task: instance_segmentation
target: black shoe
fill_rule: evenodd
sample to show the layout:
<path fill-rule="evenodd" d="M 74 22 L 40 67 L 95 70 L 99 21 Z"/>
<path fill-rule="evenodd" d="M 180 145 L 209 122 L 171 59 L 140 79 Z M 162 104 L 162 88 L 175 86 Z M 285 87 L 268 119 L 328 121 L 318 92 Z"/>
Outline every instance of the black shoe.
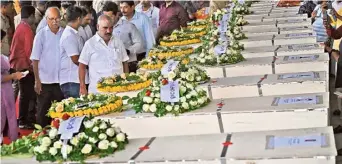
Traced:
<path fill-rule="evenodd" d="M 336 116 L 340 116 L 341 115 L 341 111 L 337 109 L 338 110 L 334 110 L 333 115 Z"/>
<path fill-rule="evenodd" d="M 36 128 L 31 124 L 27 124 L 29 125 L 25 125 L 25 129 L 31 129 L 29 130 L 34 129 Z"/>
<path fill-rule="evenodd" d="M 26 127 L 27 126 L 23 124 L 19 124 L 19 128 L 21 129 L 25 129 Z"/>
<path fill-rule="evenodd" d="M 342 154 L 342 149 L 338 149 L 340 150 L 337 150 L 338 154 L 338 156 L 341 156 Z"/>

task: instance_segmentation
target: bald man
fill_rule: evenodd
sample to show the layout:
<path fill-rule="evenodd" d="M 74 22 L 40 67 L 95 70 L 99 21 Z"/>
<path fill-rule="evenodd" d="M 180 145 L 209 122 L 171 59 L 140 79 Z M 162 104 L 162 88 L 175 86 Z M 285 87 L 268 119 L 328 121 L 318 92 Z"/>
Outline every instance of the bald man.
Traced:
<path fill-rule="evenodd" d="M 50 124 L 51 121 L 46 115 L 53 101 L 60 101 L 64 98 L 59 84 L 59 77 L 60 57 L 60 39 L 62 35 L 64 29 L 60 27 L 60 13 L 59 8 L 53 7 L 47 9 L 46 14 L 47 26 L 46 26 L 36 34 L 34 41 L 33 46 L 31 57 L 33 64 L 33 69 L 35 77 L 35 91 L 38 96 L 37 123 L 43 127 Z"/>
<path fill-rule="evenodd" d="M 91 38 L 86 42 L 79 58 L 79 68 L 80 90 L 80 95 L 84 95 L 88 93 L 86 89 L 85 76 L 86 78 L 86 67 L 89 66 L 89 93 L 96 93 L 98 92 L 96 87 L 97 83 L 100 78 L 115 75 L 119 75 L 123 73 L 128 73 L 128 66 L 127 62 L 129 59 L 124 45 L 122 41 L 118 38 L 112 35 L 113 29 L 113 24 L 112 20 L 109 16 L 105 15 L 101 15 L 98 20 L 97 28 L 98 32 Z"/>

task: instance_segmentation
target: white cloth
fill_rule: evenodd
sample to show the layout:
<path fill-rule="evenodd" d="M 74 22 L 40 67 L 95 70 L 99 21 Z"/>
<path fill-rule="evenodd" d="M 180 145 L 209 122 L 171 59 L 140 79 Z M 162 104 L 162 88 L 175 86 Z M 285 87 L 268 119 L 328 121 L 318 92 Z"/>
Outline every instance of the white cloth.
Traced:
<path fill-rule="evenodd" d="M 60 27 L 59 31 L 55 34 L 52 32 L 48 26 L 46 26 L 36 34 L 33 45 L 32 52 L 30 59 L 33 60 L 38 60 L 39 62 L 39 75 L 41 83 L 47 84 L 58 83 L 59 83 L 59 79 L 60 57 L 60 45 L 59 47 L 60 39 L 61 37 L 64 29 Z"/>
<path fill-rule="evenodd" d="M 136 61 L 137 59 L 136 54 L 142 53 L 145 52 L 143 39 L 142 38 L 140 33 L 136 27 L 135 26 L 135 25 L 125 20 L 121 19 L 120 19 L 114 27 L 113 31 L 113 35 L 114 35 L 119 38 L 123 43 L 126 49 L 128 49 L 130 52 L 129 56 L 129 60 L 128 62 Z"/>
<path fill-rule="evenodd" d="M 96 87 L 97 83 L 100 78 L 105 77 L 111 76 L 117 74 L 123 74 L 123 66 L 122 62 L 125 62 L 129 60 L 124 46 L 121 40 L 113 36 L 107 45 L 101 37 L 96 33 L 92 38 L 87 41 L 84 46 L 80 56 L 79 61 L 81 63 L 89 66 L 89 93 L 97 93 Z"/>
<path fill-rule="evenodd" d="M 20 23 L 21 21 L 21 14 L 17 14 L 14 18 L 14 22 L 15 28 L 15 30 Z"/>
<path fill-rule="evenodd" d="M 144 11 L 143 12 L 143 7 L 141 3 L 139 3 L 135 8 L 136 11 L 143 13 L 149 18 L 152 24 L 153 32 L 154 32 L 154 36 L 156 36 L 158 27 L 159 27 L 159 8 L 155 7 L 152 3 L 151 6 L 148 10 Z"/>
<path fill-rule="evenodd" d="M 90 25 L 88 25 L 85 27 L 80 26 L 78 30 L 78 35 L 81 37 L 83 44 L 93 36 L 93 35 Z"/>
<path fill-rule="evenodd" d="M 60 42 L 60 50 L 61 64 L 59 72 L 59 77 L 60 85 L 67 83 L 79 83 L 79 76 L 78 71 L 79 69 L 77 65 L 72 61 L 71 57 L 76 55 L 80 55 L 84 44 L 83 43 L 82 38 L 78 35 L 78 31 L 67 25 L 61 37 Z M 85 77 L 86 84 L 88 84 L 88 76 Z"/>

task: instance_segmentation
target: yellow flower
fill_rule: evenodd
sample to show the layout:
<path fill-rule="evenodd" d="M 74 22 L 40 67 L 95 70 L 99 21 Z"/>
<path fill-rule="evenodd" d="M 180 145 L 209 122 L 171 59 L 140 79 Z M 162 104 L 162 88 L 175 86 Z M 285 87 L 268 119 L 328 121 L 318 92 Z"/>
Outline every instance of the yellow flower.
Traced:
<path fill-rule="evenodd" d="M 62 103 L 57 103 L 56 109 L 55 107 L 56 112 L 60 113 L 64 111 L 64 104 Z"/>

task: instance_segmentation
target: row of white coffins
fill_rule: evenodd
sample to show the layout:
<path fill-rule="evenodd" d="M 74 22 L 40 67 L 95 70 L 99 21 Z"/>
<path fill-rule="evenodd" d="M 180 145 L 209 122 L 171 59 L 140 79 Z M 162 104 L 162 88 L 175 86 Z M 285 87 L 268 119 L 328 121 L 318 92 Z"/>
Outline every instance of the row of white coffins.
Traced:
<path fill-rule="evenodd" d="M 151 137 L 136 139 L 131 139 L 125 149 L 110 156 L 105 158 L 87 160 L 86 163 L 99 164 L 166 164 L 164 163 L 176 164 L 271 164 L 335 164 L 335 159 L 336 153 L 335 142 L 333 132 L 331 127 L 323 127 L 321 128 L 315 128 L 269 131 L 247 132 L 238 132 L 230 134 L 222 133 L 216 134 L 181 136 L 159 137 Z M 3 159 L 1 163 L 12 164 L 38 164 L 34 159 Z M 144 132 L 149 134 L 149 129 Z M 72 164 L 74 162 L 68 162 L 68 164 Z M 179 131 L 183 129 L 178 127 Z M 163 128 L 168 129 L 168 127 Z"/>

